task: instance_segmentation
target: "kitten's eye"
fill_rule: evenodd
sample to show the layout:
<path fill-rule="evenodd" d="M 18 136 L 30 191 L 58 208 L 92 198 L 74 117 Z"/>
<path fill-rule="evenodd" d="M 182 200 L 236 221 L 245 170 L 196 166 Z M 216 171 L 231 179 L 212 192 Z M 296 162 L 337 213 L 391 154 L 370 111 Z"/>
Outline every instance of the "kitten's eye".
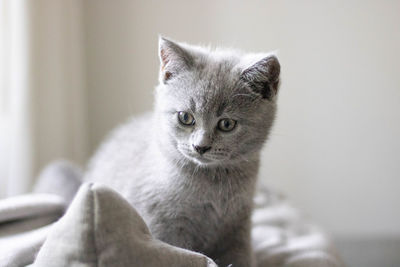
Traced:
<path fill-rule="evenodd" d="M 180 122 L 184 125 L 188 126 L 190 125 L 194 125 L 195 121 L 193 116 L 189 113 L 185 112 L 182 112 L 182 111 L 178 113 L 178 118 Z"/>
<path fill-rule="evenodd" d="M 221 119 L 218 123 L 218 129 L 222 131 L 227 132 L 231 131 L 235 128 L 236 124 L 236 121 L 231 119 L 227 119 Z"/>

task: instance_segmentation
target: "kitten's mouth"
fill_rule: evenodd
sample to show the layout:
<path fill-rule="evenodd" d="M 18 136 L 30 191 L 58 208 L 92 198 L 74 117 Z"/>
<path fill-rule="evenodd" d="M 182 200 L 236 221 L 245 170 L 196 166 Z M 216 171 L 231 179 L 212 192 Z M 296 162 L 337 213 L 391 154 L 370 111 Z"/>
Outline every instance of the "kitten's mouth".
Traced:
<path fill-rule="evenodd" d="M 202 155 L 184 155 L 187 157 L 191 160 L 198 164 L 202 165 L 209 164 L 215 161 L 212 161 L 214 160 L 209 159 Z"/>
<path fill-rule="evenodd" d="M 205 164 L 213 162 L 213 160 L 208 159 L 203 156 L 200 156 L 196 157 L 191 157 L 197 162 L 201 162 L 199 163 Z"/>
<path fill-rule="evenodd" d="M 210 159 L 205 156 L 206 155 L 201 155 L 189 153 L 185 152 L 186 151 L 179 150 L 182 155 L 191 161 L 197 164 L 202 165 L 208 165 L 216 162 L 216 160 Z"/>

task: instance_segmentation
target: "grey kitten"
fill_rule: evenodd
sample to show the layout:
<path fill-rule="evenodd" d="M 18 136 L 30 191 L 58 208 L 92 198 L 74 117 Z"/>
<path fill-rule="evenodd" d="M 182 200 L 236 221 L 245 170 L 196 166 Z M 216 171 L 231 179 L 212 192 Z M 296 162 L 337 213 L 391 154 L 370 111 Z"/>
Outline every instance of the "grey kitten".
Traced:
<path fill-rule="evenodd" d="M 86 180 L 105 183 L 121 193 L 141 214 L 155 237 L 170 244 L 202 253 L 210 257 L 221 266 L 250 266 L 254 265 L 250 242 L 250 223 L 256 179 L 259 167 L 259 154 L 274 121 L 279 80 L 280 66 L 276 57 L 270 54 L 244 54 L 229 50 L 213 50 L 170 41 L 164 38 L 159 39 L 159 53 L 161 64 L 159 83 L 156 89 L 156 98 L 154 112 L 132 120 L 116 129 L 102 145 L 90 162 Z"/>

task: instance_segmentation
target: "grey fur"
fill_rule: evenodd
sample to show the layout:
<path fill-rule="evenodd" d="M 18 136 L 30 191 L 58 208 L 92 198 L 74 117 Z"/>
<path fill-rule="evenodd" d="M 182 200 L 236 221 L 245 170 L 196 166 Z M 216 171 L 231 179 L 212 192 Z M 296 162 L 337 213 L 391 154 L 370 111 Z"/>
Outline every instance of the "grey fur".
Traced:
<path fill-rule="evenodd" d="M 222 267 L 232 263 L 234 267 L 254 265 L 250 244 L 250 219 L 253 203 L 252 199 L 259 165 L 259 153 L 268 135 L 275 116 L 279 68 L 279 63 L 275 57 L 269 54 L 243 54 L 237 51 L 217 49 L 213 50 L 170 41 L 160 37 L 160 83 L 156 89 L 156 98 L 154 112 L 132 119 L 115 130 L 101 146 L 89 164 L 86 180 L 102 182 L 112 187 L 123 195 L 141 214 L 155 237 L 173 245 L 204 253 L 212 258 Z M 236 127 L 230 132 L 219 131 L 216 126 L 221 118 L 230 118 L 237 121 Z M 180 111 L 190 112 L 195 117 L 195 125 L 186 127 L 179 122 L 176 114 Z M 193 148 L 194 145 L 212 147 L 209 151 L 200 156 Z"/>

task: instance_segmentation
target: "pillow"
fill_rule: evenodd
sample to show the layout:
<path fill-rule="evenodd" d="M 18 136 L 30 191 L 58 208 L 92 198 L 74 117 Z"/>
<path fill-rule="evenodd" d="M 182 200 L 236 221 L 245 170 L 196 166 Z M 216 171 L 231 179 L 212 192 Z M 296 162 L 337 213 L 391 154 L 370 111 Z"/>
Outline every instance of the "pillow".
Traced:
<path fill-rule="evenodd" d="M 156 266 L 165 267 L 175 266 L 180 267 L 217 266 L 212 260 L 201 254 L 168 245 L 152 237 L 146 224 L 134 208 L 116 192 L 109 188 L 102 185 L 86 183 L 82 185 L 66 213 L 59 221 L 52 226 L 45 242 L 39 252 L 33 265 L 42 267 L 65 266 L 100 266 Z"/>

